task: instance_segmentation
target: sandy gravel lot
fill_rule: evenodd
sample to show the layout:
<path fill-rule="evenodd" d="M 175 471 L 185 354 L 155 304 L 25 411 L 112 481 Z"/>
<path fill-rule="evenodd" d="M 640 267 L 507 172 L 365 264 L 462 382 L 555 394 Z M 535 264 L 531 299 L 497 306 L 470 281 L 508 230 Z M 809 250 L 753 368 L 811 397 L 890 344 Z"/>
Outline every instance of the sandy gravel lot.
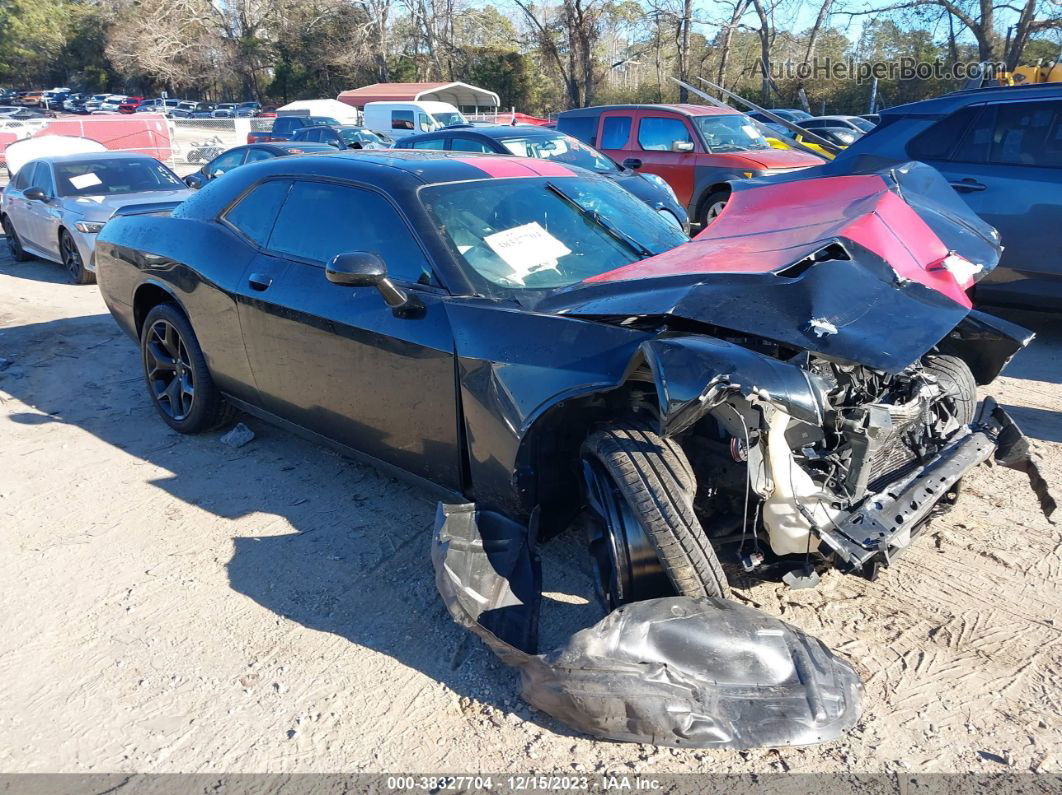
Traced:
<path fill-rule="evenodd" d="M 816 591 L 789 591 L 771 582 L 747 582 L 737 596 L 809 631 L 854 662 L 866 683 L 865 715 L 856 730 L 833 744 L 778 751 L 684 751 L 601 742 L 575 735 L 519 701 L 516 676 L 450 620 L 435 592 L 428 552 L 434 503 L 417 490 L 262 423 L 248 419 L 258 438 L 238 450 L 221 445 L 218 434 L 182 438 L 157 419 L 143 391 L 136 350 L 109 318 L 96 288 L 67 285 L 57 265 L 2 259 L 0 273 L 0 772 L 477 771 L 763 772 L 776 771 L 1058 772 L 1062 767 L 1062 589 L 1060 530 L 1043 520 L 1022 475 L 986 466 L 970 477 L 960 507 L 934 524 L 899 563 L 874 583 L 830 573 Z M 992 390 L 1041 445 L 1054 483 L 1062 482 L 1062 323 L 1052 318 L 1015 316 L 1042 335 Z M 545 641 L 596 617 L 581 542 L 563 538 L 546 549 Z"/>

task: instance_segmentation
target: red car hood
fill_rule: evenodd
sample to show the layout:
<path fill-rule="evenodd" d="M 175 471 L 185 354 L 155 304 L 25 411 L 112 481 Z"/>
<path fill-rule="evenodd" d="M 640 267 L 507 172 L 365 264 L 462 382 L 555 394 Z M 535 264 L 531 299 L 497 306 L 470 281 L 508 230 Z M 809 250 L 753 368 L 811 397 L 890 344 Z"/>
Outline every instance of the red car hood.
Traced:
<path fill-rule="evenodd" d="M 966 292 L 972 282 L 959 283 L 954 275 L 940 265 L 950 251 L 914 209 L 888 187 L 879 175 L 858 175 L 794 181 L 735 192 L 720 217 L 690 243 L 651 258 L 587 279 L 589 283 L 702 273 L 771 273 L 790 266 L 830 239 L 851 240 L 878 255 L 894 269 L 899 279 L 917 282 L 938 291 L 967 308 L 972 306 Z"/>

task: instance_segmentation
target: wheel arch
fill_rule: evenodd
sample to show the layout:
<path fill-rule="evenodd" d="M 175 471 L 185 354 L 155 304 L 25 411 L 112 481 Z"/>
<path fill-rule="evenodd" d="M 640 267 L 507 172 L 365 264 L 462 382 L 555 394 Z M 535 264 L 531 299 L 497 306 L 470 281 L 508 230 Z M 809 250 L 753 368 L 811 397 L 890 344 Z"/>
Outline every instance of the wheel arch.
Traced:
<path fill-rule="evenodd" d="M 142 332 L 143 323 L 149 312 L 156 306 L 163 303 L 173 303 L 187 319 L 188 313 L 175 294 L 166 284 L 153 280 L 148 280 L 138 286 L 134 292 L 133 299 L 133 315 L 136 334 L 139 340 Z"/>
<path fill-rule="evenodd" d="M 694 209 L 693 219 L 700 219 L 706 207 L 708 199 L 714 192 L 726 190 L 729 194 L 733 192 L 733 185 L 728 181 L 716 181 L 702 190 Z"/>

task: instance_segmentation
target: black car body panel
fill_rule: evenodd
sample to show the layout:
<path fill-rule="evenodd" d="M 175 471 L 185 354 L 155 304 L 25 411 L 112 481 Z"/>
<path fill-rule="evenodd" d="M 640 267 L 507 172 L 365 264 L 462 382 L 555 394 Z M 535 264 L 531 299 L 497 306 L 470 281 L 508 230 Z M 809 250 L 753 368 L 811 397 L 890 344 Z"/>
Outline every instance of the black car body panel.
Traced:
<path fill-rule="evenodd" d="M 663 438 L 727 447 L 748 462 L 746 479 L 768 509 L 772 497 L 755 478 L 759 463 L 782 461 L 807 478 L 808 461 L 850 461 L 852 472 L 831 472 L 817 485 L 836 490 L 830 519 L 838 524 L 872 504 L 877 490 L 910 476 L 914 452 L 906 451 L 902 470 L 883 469 L 873 455 L 882 444 L 929 423 L 919 458 L 936 457 L 960 475 L 983 458 L 949 448 L 967 436 L 1047 489 L 1015 426 L 995 416 L 958 429 L 926 413 L 945 391 L 922 370 L 925 354 L 947 351 L 969 360 L 980 381 L 990 381 L 1031 335 L 972 311 L 964 292 L 974 270 L 991 271 L 999 252 L 992 235 L 953 208 L 918 199 L 919 180 L 933 181 L 915 167 L 877 177 L 821 183 L 784 230 L 767 216 L 741 214 L 786 196 L 788 185 L 741 185 L 719 220 L 693 242 L 607 180 L 541 160 L 394 150 L 278 158 L 242 167 L 211 183 L 167 215 L 118 216 L 104 227 L 95 250 L 101 293 L 120 326 L 136 339 L 151 306 L 172 301 L 188 316 L 216 385 L 240 406 L 341 445 L 438 487 L 462 505 L 440 508 L 433 554 L 439 589 L 455 620 L 478 633 L 508 663 L 522 669 L 527 700 L 579 729 L 617 739 L 705 746 L 803 743 L 836 736 L 859 717 L 859 683 L 850 667 L 798 631 L 746 608 L 685 598 L 629 604 L 548 656 L 536 656 L 539 578 L 535 544 L 569 526 L 585 507 L 579 479 L 581 446 L 589 430 L 633 413 L 652 419 Z M 458 236 L 470 208 L 441 219 L 442 200 L 463 191 L 481 206 L 495 188 L 502 196 L 490 218 L 516 218 L 504 203 L 526 190 L 535 200 L 527 211 L 560 236 L 562 214 L 595 244 L 584 251 L 575 237 L 515 283 L 475 268 L 478 242 Z M 317 244 L 311 221 L 325 223 L 344 191 L 358 201 L 360 255 L 386 260 L 389 291 L 332 283 L 342 252 L 284 253 L 285 234 L 307 247 Z M 833 549 L 814 494 L 787 520 L 798 522 L 801 555 Z M 511 257 L 514 230 L 536 249 L 561 243 L 543 227 L 515 219 L 482 238 Z M 561 276 L 560 257 L 604 257 L 628 264 L 545 287 Z M 897 537 L 881 543 L 850 568 L 878 566 L 910 539 Z M 265 235 L 238 218 L 242 206 L 262 200 Z M 601 215 L 609 207 L 628 208 L 622 229 Z M 401 257 L 382 254 L 403 240 Z M 718 670 L 734 675 L 721 685 Z"/>

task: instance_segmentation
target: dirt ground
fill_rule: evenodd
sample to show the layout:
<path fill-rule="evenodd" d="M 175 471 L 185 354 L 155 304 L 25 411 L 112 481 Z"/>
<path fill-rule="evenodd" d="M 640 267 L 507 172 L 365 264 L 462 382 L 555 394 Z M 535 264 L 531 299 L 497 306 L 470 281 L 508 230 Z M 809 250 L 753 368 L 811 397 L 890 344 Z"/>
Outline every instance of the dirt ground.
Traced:
<path fill-rule="evenodd" d="M 603 742 L 576 735 L 519 701 L 517 677 L 449 619 L 434 588 L 428 547 L 435 504 L 416 489 L 253 419 L 254 441 L 236 450 L 221 444 L 219 433 L 194 438 L 174 434 L 157 418 L 144 392 L 135 345 L 119 333 L 94 287 L 69 286 L 57 266 L 37 261 L 15 264 L 0 243 L 0 500 L 0 772 L 508 772 L 959 772 L 1058 772 L 1062 767 L 1062 602 L 1060 530 L 1044 520 L 1022 475 L 986 466 L 970 476 L 959 508 L 933 524 L 897 564 L 874 583 L 830 573 L 816 590 L 791 591 L 772 582 L 750 582 L 735 595 L 810 632 L 857 665 L 866 686 L 863 720 L 841 741 L 807 748 L 740 752 L 679 750 Z M 1043 449 L 1050 479 L 1062 483 L 1062 322 L 1046 316 L 1012 317 L 1042 335 L 992 390 Z M 572 537 L 546 548 L 545 642 L 597 618 L 582 544 Z"/>

